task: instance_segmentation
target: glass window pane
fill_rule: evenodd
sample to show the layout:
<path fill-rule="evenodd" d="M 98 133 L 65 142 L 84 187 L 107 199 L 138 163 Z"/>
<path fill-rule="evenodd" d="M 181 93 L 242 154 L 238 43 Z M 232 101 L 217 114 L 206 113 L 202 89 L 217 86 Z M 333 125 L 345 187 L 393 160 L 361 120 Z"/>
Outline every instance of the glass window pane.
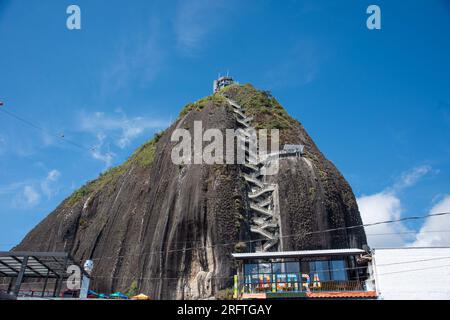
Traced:
<path fill-rule="evenodd" d="M 299 262 L 286 262 L 286 272 L 291 273 L 299 273 Z"/>
<path fill-rule="evenodd" d="M 313 261 L 315 262 L 311 262 L 310 266 L 311 272 L 310 276 L 313 277 L 313 274 L 317 273 L 320 279 L 320 281 L 330 281 L 330 272 L 329 268 L 328 261 Z"/>
<path fill-rule="evenodd" d="M 278 282 L 282 282 L 282 283 L 286 282 L 287 276 L 286 278 L 286 274 L 278 274 L 276 275 L 277 281 Z"/>
<path fill-rule="evenodd" d="M 310 272 L 310 262 L 308 261 L 302 261 L 301 264 L 301 273 L 309 274 Z"/>
<path fill-rule="evenodd" d="M 298 279 L 299 279 L 297 274 L 287 274 L 287 287 L 288 291 L 297 291 L 299 290 Z"/>
<path fill-rule="evenodd" d="M 272 275 L 270 274 L 262 274 L 264 275 L 260 275 L 260 280 L 261 278 L 262 282 L 267 283 L 271 283 L 272 281 Z"/>
<path fill-rule="evenodd" d="M 271 273 L 271 263 L 260 263 L 259 266 L 259 273 Z"/>
<path fill-rule="evenodd" d="M 251 277 L 251 282 L 254 284 L 258 284 L 260 283 L 260 279 L 258 274 L 252 274 Z"/>
<path fill-rule="evenodd" d="M 343 260 L 333 260 L 332 263 L 332 279 L 335 280 L 347 280 L 347 273 L 345 269 L 345 264 Z"/>
<path fill-rule="evenodd" d="M 244 266 L 244 270 L 245 274 L 253 274 L 258 273 L 258 265 L 256 264 L 245 264 Z"/>
<path fill-rule="evenodd" d="M 286 271 L 285 264 L 283 263 L 274 263 L 272 264 L 273 272 L 274 274 L 281 273 L 285 273 Z"/>

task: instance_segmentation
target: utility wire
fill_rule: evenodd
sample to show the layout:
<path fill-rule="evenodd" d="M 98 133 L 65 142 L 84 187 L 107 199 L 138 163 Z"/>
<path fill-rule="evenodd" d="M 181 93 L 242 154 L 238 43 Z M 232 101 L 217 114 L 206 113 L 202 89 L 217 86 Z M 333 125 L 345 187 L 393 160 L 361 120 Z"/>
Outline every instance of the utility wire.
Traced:
<path fill-rule="evenodd" d="M 364 227 L 368 227 L 383 224 L 394 223 L 409 220 L 426 219 L 424 218 L 430 217 L 441 216 L 450 214 L 450 212 L 444 212 L 440 213 L 432 214 L 420 216 L 407 217 L 395 220 L 391 220 L 378 222 L 374 223 L 357 225 L 353 226 L 330 229 L 305 233 L 304 235 L 316 234 L 321 233 L 325 233 L 334 231 Z M 378 233 L 370 234 L 372 233 L 366 233 L 366 235 L 372 235 L 377 236 L 399 234 L 410 234 L 419 233 L 419 231 L 410 231 L 408 232 Z M 199 249 L 207 248 L 215 246 L 227 245 L 236 244 L 236 241 L 231 243 L 220 243 L 215 245 L 196 247 Z M 439 233 L 450 232 L 450 228 L 446 230 L 440 230 L 420 231 L 422 233 Z M 204 242 L 201 240 L 194 240 L 190 241 L 183 241 L 171 242 L 169 241 L 164 243 L 181 243 L 185 244 L 187 243 Z M 266 239 L 254 239 L 256 240 L 241 241 L 237 241 L 240 242 L 245 243 L 261 241 Z M 169 251 L 187 251 L 191 248 L 185 248 L 183 249 L 174 249 Z M 291 235 L 285 235 L 280 237 L 286 238 L 298 236 L 298 234 Z M 13 243 L 7 244 L 5 243 L 0 245 L 17 245 L 17 243 Z M 168 251 L 159 251 L 156 253 L 163 253 Z M 94 258 L 97 259 L 109 258 L 109 257 L 103 257 L 104 258 Z M 144 255 L 147 253 L 137 254 L 140 255 Z M 125 257 L 124 256 L 120 256 L 116 258 Z M 111 259 L 116 257 L 110 257 Z M 147 252 L 150 254 L 151 252 Z"/>
<path fill-rule="evenodd" d="M 417 220 L 426 218 L 431 217 L 441 216 L 450 214 L 450 212 L 445 212 L 441 213 L 438 213 L 419 216 L 406 217 L 394 220 L 390 220 L 377 222 L 373 223 L 363 224 L 346 227 L 341 227 L 318 231 L 309 232 L 301 235 L 303 236 L 309 235 L 332 232 L 336 231 L 353 229 L 358 228 L 375 226 L 384 224 L 400 222 L 413 220 Z M 0 111 L 21 122 L 35 129 L 56 137 L 63 140 L 72 145 L 84 150 L 91 151 L 95 150 L 95 148 L 88 148 L 78 143 L 65 138 L 64 135 L 59 135 L 49 132 L 40 126 L 33 123 L 3 108 L 3 103 L 0 102 Z M 155 252 L 160 254 L 169 252 L 184 251 L 199 249 L 204 248 L 211 248 L 217 246 L 221 246 L 234 245 L 237 243 L 233 242 L 234 243 L 226 243 L 207 246 L 178 249 L 167 250 L 163 251 Z M 267 239 L 263 238 L 259 239 L 244 241 L 240 241 L 238 242 L 246 243 L 257 242 L 262 241 Z M 280 236 L 277 238 L 288 238 L 292 237 L 299 236 L 297 233 L 292 235 L 286 235 Z M 187 241 L 184 243 L 191 243 L 195 241 Z M 150 252 L 147 254 L 151 254 L 154 252 Z M 104 259 L 102 258 L 95 258 L 98 259 Z M 138 255 L 144 255 L 143 253 Z M 111 258 L 116 258 L 114 257 L 108 257 Z"/>
<path fill-rule="evenodd" d="M 390 235 L 407 234 L 429 233 L 446 233 L 450 232 L 450 228 L 445 230 L 431 230 L 425 231 L 427 230 L 421 231 L 412 231 L 398 232 L 378 233 L 366 233 L 367 236 L 386 236 Z M 191 242 L 189 243 L 203 242 L 205 242 L 201 240 L 194 240 L 190 241 L 179 241 L 169 242 L 172 243 L 186 243 Z M 0 243 L 0 246 L 16 246 L 19 244 L 17 243 Z"/>
<path fill-rule="evenodd" d="M 386 275 L 402 273 L 408 272 L 412 272 L 428 270 L 433 269 L 444 268 L 450 267 L 450 265 L 439 265 L 441 266 L 436 266 L 421 268 L 413 269 L 401 270 L 388 272 L 377 274 L 380 275 Z"/>
<path fill-rule="evenodd" d="M 243 241 L 239 241 L 227 243 L 220 243 L 212 245 L 198 246 L 179 249 L 170 249 L 158 251 L 152 251 L 144 253 L 140 253 L 118 256 L 91 258 L 93 261 L 105 259 L 114 259 L 126 257 L 136 255 L 140 256 L 144 256 L 156 254 L 165 254 L 175 252 L 184 252 L 194 250 L 204 249 L 217 247 L 222 246 L 226 247 L 227 246 L 235 245 L 240 242 L 241 243 L 249 243 L 267 240 L 262 238 L 258 239 Z M 428 218 L 433 217 L 448 215 L 450 214 L 450 212 L 442 212 L 440 213 L 430 214 L 419 216 L 414 216 L 391 220 L 377 222 L 346 227 L 335 228 L 318 231 L 304 233 L 302 236 L 339 231 L 348 229 L 352 229 L 365 227 L 369 227 L 378 225 L 394 223 L 411 220 L 415 220 Z M 285 235 L 278 238 L 287 238 L 299 236 L 298 234 L 292 234 L 290 235 Z M 191 243 L 191 241 L 187 241 L 184 243 Z M 137 250 L 138 246 L 134 249 Z"/>
<path fill-rule="evenodd" d="M 1 111 L 7 115 L 33 128 L 51 136 L 53 136 L 66 142 L 67 143 L 84 150 L 91 152 L 91 151 L 95 151 L 95 148 L 89 148 L 82 145 L 74 141 L 65 138 L 64 134 L 58 134 L 50 132 L 42 127 L 16 114 L 3 108 L 1 104 L 0 105 L 0 111 Z"/>
<path fill-rule="evenodd" d="M 442 260 L 446 260 L 450 259 L 450 255 L 445 257 L 431 258 L 427 259 L 415 260 L 396 262 L 393 263 L 377 264 L 377 267 L 382 267 L 387 266 L 409 264 L 422 262 Z M 323 269 L 316 271 L 313 270 L 312 272 L 332 272 L 354 270 L 363 269 L 367 269 L 367 266 L 361 266 L 357 267 L 347 267 L 343 268 Z M 113 279 L 135 279 L 136 277 L 105 276 L 104 276 L 91 276 L 90 279 L 102 278 Z M 176 280 L 180 278 L 174 277 L 143 277 L 138 280 L 159 280 L 157 279 L 166 280 Z M 233 276 L 214 276 L 215 279 L 229 279 L 233 278 Z M 302 273 L 300 272 L 282 272 L 282 274 L 297 273 Z M 173 274 L 185 275 L 185 273 L 181 271 Z M 273 273 L 259 273 L 254 273 L 255 275 L 266 274 L 271 274 Z M 433 266 L 436 267 L 443 267 L 441 266 Z"/>
<path fill-rule="evenodd" d="M 129 279 L 150 280 L 179 280 L 179 277 L 145 277 L 131 276 L 127 277 L 115 276 L 90 276 L 90 279 Z M 445 260 L 450 259 L 450 255 L 445 257 L 431 258 L 427 259 L 415 260 L 396 262 L 394 263 L 378 264 L 377 267 L 396 265 L 405 264 L 409 264 L 423 262 L 441 260 Z M 378 274 L 383 275 L 407 272 L 419 271 L 438 268 L 446 267 L 450 265 L 439 265 L 441 266 L 423 267 L 424 268 L 409 269 L 398 271 L 388 272 Z M 315 272 L 327 272 L 346 271 L 351 270 L 366 269 L 368 266 L 362 266 L 358 267 L 347 267 L 343 268 L 323 269 L 319 271 L 312 271 Z M 235 277 L 233 276 L 214 276 L 213 279 L 232 279 Z M 295 272 L 284 272 L 284 274 L 297 273 Z M 265 273 L 254 273 L 254 275 L 259 275 Z M 179 272 L 180 275 L 186 275 L 182 272 Z"/>

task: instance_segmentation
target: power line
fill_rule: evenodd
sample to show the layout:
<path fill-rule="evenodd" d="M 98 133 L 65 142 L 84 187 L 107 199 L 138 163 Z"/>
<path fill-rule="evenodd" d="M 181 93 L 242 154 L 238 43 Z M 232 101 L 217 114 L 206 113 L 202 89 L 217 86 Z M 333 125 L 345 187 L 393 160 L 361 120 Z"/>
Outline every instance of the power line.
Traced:
<path fill-rule="evenodd" d="M 175 252 L 181 252 L 204 249 L 217 247 L 222 246 L 226 246 L 235 245 L 238 243 L 251 243 L 261 241 L 266 239 L 255 239 L 253 240 L 241 241 L 225 243 L 217 243 L 219 244 L 201 246 L 184 248 L 180 249 L 170 249 L 158 251 L 152 251 L 145 253 L 140 253 L 127 255 L 95 258 L 91 258 L 90 260 L 114 259 L 126 257 L 134 255 L 143 256 L 151 255 L 156 254 L 165 254 Z M 428 218 L 433 217 L 448 215 L 450 214 L 450 212 L 440 212 L 442 213 L 427 214 L 427 215 L 407 217 L 393 220 L 389 220 L 366 224 L 364 224 L 346 227 L 335 228 L 318 231 L 304 233 L 302 236 L 310 235 L 314 234 L 325 233 L 342 230 L 359 228 L 375 226 L 377 225 L 395 223 L 410 220 L 415 220 Z M 278 238 L 287 238 L 299 236 L 298 234 L 293 234 L 291 235 L 285 235 Z M 184 243 L 191 243 L 196 241 L 187 241 Z M 134 249 L 137 250 L 138 246 Z"/>
<path fill-rule="evenodd" d="M 389 272 L 381 273 L 377 275 L 385 275 L 402 273 L 409 272 L 421 271 L 433 269 L 444 268 L 450 267 L 450 263 L 449 265 L 444 265 L 428 267 L 413 269 L 401 270 Z"/>
<path fill-rule="evenodd" d="M 95 151 L 95 148 L 89 148 L 82 145 L 65 137 L 64 134 L 59 134 L 53 133 L 45 129 L 39 125 L 32 122 L 10 111 L 4 109 L 2 104 L 0 104 L 0 111 L 1 111 L 7 115 L 31 127 L 48 135 L 53 136 L 66 142 L 67 143 L 84 150 L 91 152 L 91 151 Z"/>
<path fill-rule="evenodd" d="M 323 230 L 304 233 L 302 236 L 346 230 L 365 227 L 370 227 L 384 224 L 400 222 L 412 220 L 424 219 L 425 218 L 445 215 L 450 214 L 450 212 L 445 212 L 441 213 L 431 214 L 420 216 L 406 217 L 394 220 L 390 220 L 372 223 L 356 225 L 347 227 L 342 227 Z M 5 108 L 0 108 L 0 112 L 1 111 L 13 118 L 24 123 L 29 126 L 35 129 L 56 137 L 61 139 L 66 142 L 83 150 L 92 151 L 96 148 L 88 148 L 78 143 L 65 138 L 63 134 L 59 135 L 49 132 L 40 126 L 17 115 L 11 112 L 4 109 Z M 232 243 L 228 243 L 218 244 L 208 246 L 187 248 L 179 249 L 174 249 L 156 252 L 154 253 L 164 253 L 180 251 L 185 251 L 206 248 L 211 248 L 216 246 L 220 246 L 235 245 L 236 241 Z M 259 242 L 267 239 L 262 238 L 260 239 L 242 241 L 237 242 L 246 243 Z M 294 234 L 290 235 L 283 235 L 278 237 L 278 239 L 299 236 L 298 234 Z M 97 258 L 95 259 L 113 258 L 117 258 L 115 257 L 106 257 L 102 258 Z M 187 241 L 183 243 L 191 243 L 197 241 Z M 0 107 L 4 106 L 2 102 L 0 102 Z M 143 253 L 138 255 L 144 255 Z M 152 254 L 153 252 L 147 253 Z M 119 258 L 120 256 L 116 257 Z"/>
<path fill-rule="evenodd" d="M 377 264 L 377 267 L 381 267 L 388 266 L 406 264 L 410 264 L 422 262 L 442 260 L 446 260 L 450 259 L 450 255 L 445 257 L 431 258 L 426 259 L 405 261 L 390 263 L 381 264 Z M 310 272 L 330 272 L 343 271 L 363 269 L 367 269 L 367 266 L 361 266 L 357 267 L 350 267 L 327 269 L 315 270 Z M 137 277 L 141 280 L 177 280 L 180 278 L 178 277 Z M 136 279 L 136 276 L 132 277 L 108 276 L 91 276 L 90 279 L 102 278 L 113 279 Z M 230 279 L 234 276 L 219 276 L 221 277 L 214 276 L 214 279 Z M 282 274 L 297 273 L 303 273 L 301 272 L 281 272 Z M 181 271 L 173 274 L 185 275 L 185 273 Z M 252 273 L 256 275 L 265 274 L 264 272 L 259 273 Z M 272 272 L 269 274 L 273 274 Z"/>
<path fill-rule="evenodd" d="M 448 230 L 432 230 L 426 231 L 428 230 L 416 231 L 409 231 L 399 232 L 381 233 L 366 233 L 367 236 L 378 236 L 391 235 L 406 234 L 410 234 L 429 233 L 445 233 L 450 232 L 450 229 L 446 229 Z"/>
<path fill-rule="evenodd" d="M 389 235 L 408 234 L 431 233 L 445 233 L 450 232 L 450 228 L 445 230 L 433 230 L 413 231 L 397 232 L 377 233 L 366 233 L 367 236 L 385 236 Z M 188 243 L 205 242 L 202 240 L 193 240 L 191 241 L 180 241 L 168 242 L 171 243 Z M 16 246 L 19 244 L 17 243 L 0 243 L 0 246 Z"/>

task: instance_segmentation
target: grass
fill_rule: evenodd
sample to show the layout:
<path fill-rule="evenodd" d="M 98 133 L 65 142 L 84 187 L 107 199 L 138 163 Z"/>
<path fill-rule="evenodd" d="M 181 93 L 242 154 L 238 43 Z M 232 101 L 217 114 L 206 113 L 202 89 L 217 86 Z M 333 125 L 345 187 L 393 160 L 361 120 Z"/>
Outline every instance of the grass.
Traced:
<path fill-rule="evenodd" d="M 226 101 L 225 98 L 218 94 L 212 94 L 214 95 L 207 96 L 193 103 L 190 103 L 185 106 L 181 111 L 179 115 L 179 118 L 183 117 L 193 110 L 199 111 L 206 107 L 209 103 L 213 103 L 216 104 L 221 103 Z"/>
<path fill-rule="evenodd" d="M 155 159 L 156 149 L 156 144 L 162 136 L 163 132 L 157 133 L 153 139 L 145 143 L 137 149 L 127 161 L 121 165 L 111 168 L 100 174 L 98 178 L 87 183 L 79 189 L 77 190 L 67 199 L 66 204 L 69 206 L 73 206 L 90 195 L 102 189 L 109 184 L 115 181 L 129 170 L 135 165 L 139 166 L 141 168 L 149 168 Z"/>
<path fill-rule="evenodd" d="M 231 288 L 227 288 L 219 291 L 215 294 L 215 297 L 219 300 L 233 300 L 234 298 L 234 290 L 231 286 Z"/>
<path fill-rule="evenodd" d="M 249 84 L 241 85 L 235 84 L 224 88 L 218 93 L 203 98 L 193 103 L 188 104 L 180 111 L 179 119 L 194 110 L 200 111 L 210 104 L 217 105 L 224 103 L 227 100 L 220 94 L 228 92 L 233 94 L 234 99 L 246 109 L 247 114 L 254 117 L 254 127 L 257 129 L 278 129 L 280 130 L 292 128 L 295 122 L 273 96 L 267 91 L 259 91 Z M 144 168 L 149 168 L 155 159 L 156 149 L 156 145 L 164 132 L 156 133 L 154 138 L 144 144 L 136 150 L 126 162 L 119 166 L 110 169 L 103 173 L 96 179 L 89 182 L 71 195 L 66 202 L 67 205 L 72 206 L 116 180 L 135 165 Z"/>
<path fill-rule="evenodd" d="M 147 142 L 137 149 L 124 165 L 130 167 L 134 163 L 138 164 L 140 167 L 145 168 L 149 167 L 153 162 L 155 157 L 156 149 L 156 145 L 159 140 L 160 137 L 156 136 L 155 137 L 155 138 Z"/>
<path fill-rule="evenodd" d="M 225 94 L 228 93 L 232 94 L 239 104 L 246 109 L 247 114 L 254 117 L 255 129 L 289 129 L 295 122 L 273 96 L 269 91 L 259 91 L 249 84 L 241 85 L 235 84 L 224 88 L 220 92 Z"/>
<path fill-rule="evenodd" d="M 136 280 L 134 280 L 131 284 L 129 288 L 126 290 L 125 295 L 129 297 L 132 297 L 137 295 L 138 293 L 138 285 Z"/>

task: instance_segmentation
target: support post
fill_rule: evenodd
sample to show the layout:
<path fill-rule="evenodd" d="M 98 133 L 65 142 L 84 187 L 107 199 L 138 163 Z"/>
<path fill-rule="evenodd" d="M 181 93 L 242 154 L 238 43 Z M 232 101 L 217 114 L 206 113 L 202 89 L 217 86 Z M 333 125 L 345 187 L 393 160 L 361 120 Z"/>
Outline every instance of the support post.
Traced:
<path fill-rule="evenodd" d="M 64 260 L 62 275 L 61 274 L 58 278 L 56 289 L 56 293 L 57 295 L 55 297 L 59 296 L 61 292 L 62 283 L 64 282 L 64 275 L 65 275 L 67 270 L 68 256 L 66 256 Z"/>
<path fill-rule="evenodd" d="M 9 294 L 11 294 L 12 287 L 14 279 L 15 278 L 11 278 L 8 285 L 7 292 Z"/>
<path fill-rule="evenodd" d="M 20 289 L 21 285 L 23 281 L 24 276 L 28 261 L 28 256 L 25 256 L 22 261 L 21 267 L 18 275 L 16 280 L 14 292 L 13 292 L 15 296 L 18 296 Z"/>
<path fill-rule="evenodd" d="M 47 270 L 47 274 L 45 280 L 43 288 L 41 295 L 41 297 L 44 297 L 45 291 L 47 287 L 48 279 L 50 270 Z"/>
<path fill-rule="evenodd" d="M 58 276 L 56 279 L 55 285 L 54 283 L 53 297 L 56 297 L 57 296 L 57 292 L 59 285 L 60 278 Z"/>

